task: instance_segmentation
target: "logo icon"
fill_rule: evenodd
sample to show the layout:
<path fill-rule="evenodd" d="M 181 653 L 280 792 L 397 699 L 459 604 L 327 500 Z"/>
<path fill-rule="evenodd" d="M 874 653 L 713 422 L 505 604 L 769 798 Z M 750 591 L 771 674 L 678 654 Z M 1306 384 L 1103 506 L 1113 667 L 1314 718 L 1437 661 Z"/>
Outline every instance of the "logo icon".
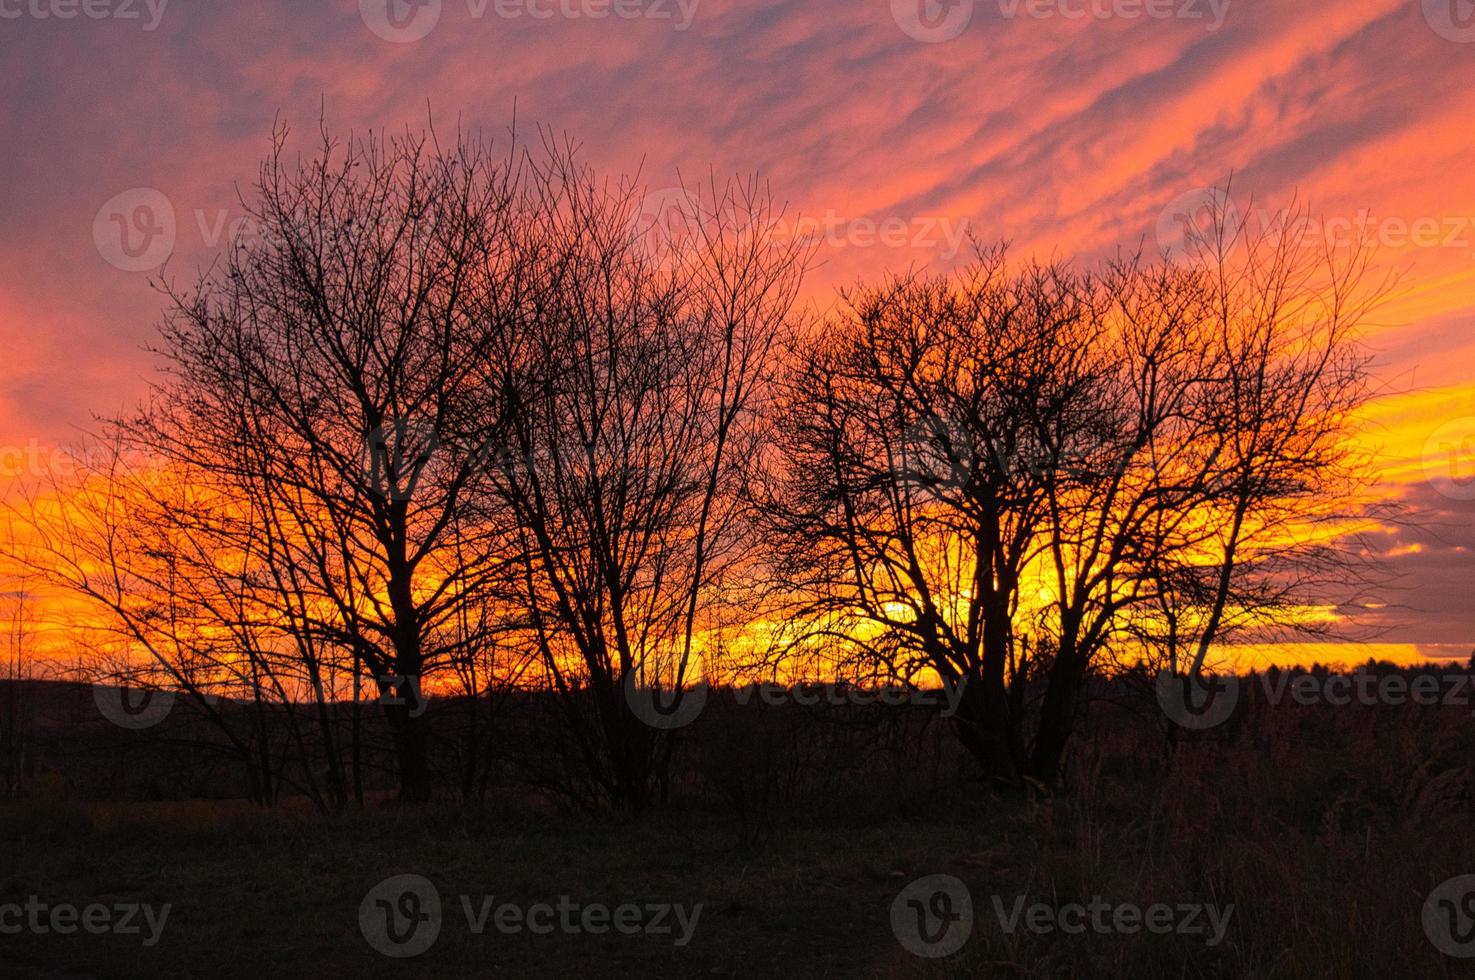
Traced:
<path fill-rule="evenodd" d="M 371 493 L 382 498 L 394 500 L 409 500 L 423 476 L 439 444 L 437 430 L 426 420 L 410 418 L 391 419 L 366 433 L 362 461 L 363 475 Z"/>
<path fill-rule="evenodd" d="M 685 667 L 670 671 L 667 684 L 657 680 L 653 683 L 642 682 L 637 676 L 642 671 L 626 670 L 624 681 L 624 695 L 632 714 L 649 727 L 660 730 L 674 730 L 690 724 L 702 713 L 708 696 L 708 685 L 704 677 L 695 683 L 688 685 L 682 681 L 699 673 L 700 666 L 694 655 Z M 645 672 L 647 679 L 654 674 L 648 665 Z"/>
<path fill-rule="evenodd" d="M 974 11 L 974 0 L 891 0 L 892 17 L 906 34 L 916 40 L 928 43 L 941 43 L 958 37 L 970 24 Z"/>
<path fill-rule="evenodd" d="M 93 699 L 103 717 L 119 727 L 132 730 L 143 730 L 159 723 L 171 712 L 175 699 L 173 693 L 166 691 L 95 684 L 92 688 Z"/>
<path fill-rule="evenodd" d="M 1175 197 L 1161 212 L 1156 226 L 1156 236 L 1160 249 L 1171 260 L 1180 264 L 1192 265 L 1212 259 L 1220 226 L 1231 233 L 1240 227 L 1240 217 L 1236 206 L 1224 188 L 1198 188 Z"/>
<path fill-rule="evenodd" d="M 1475 0 L 1422 0 L 1422 9 L 1424 18 L 1431 28 L 1443 38 L 1458 43 L 1466 43 L 1475 42 Z"/>
<path fill-rule="evenodd" d="M 373 887 L 362 900 L 359 911 L 359 923 L 362 934 L 371 947 L 386 956 L 397 958 L 408 958 L 422 954 L 432 946 L 438 937 L 441 925 L 441 904 L 438 891 L 428 879 L 416 874 L 400 874 L 385 879 Z"/>
<path fill-rule="evenodd" d="M 1155 688 L 1157 699 L 1163 711 L 1173 722 L 1186 729 L 1203 730 L 1215 727 L 1229 719 L 1239 699 L 1239 678 L 1233 675 L 1218 677 L 1206 677 L 1200 673 L 1178 674 L 1163 669 L 1156 677 Z"/>
<path fill-rule="evenodd" d="M 1423 455 L 1423 466 L 1426 479 L 1437 492 L 1450 499 L 1464 501 L 1475 500 L 1475 417 L 1462 417 L 1446 423 L 1433 432 L 1425 444 Z"/>
<path fill-rule="evenodd" d="M 672 187 L 651 192 L 643 198 L 630 223 L 630 232 L 633 240 L 654 255 L 668 261 L 688 250 L 698 241 L 703 230 L 703 215 L 700 202 L 695 195 L 681 187 Z"/>
<path fill-rule="evenodd" d="M 382 39 L 394 43 L 409 43 L 421 40 L 430 34 L 438 24 L 442 11 L 442 0 L 358 0 L 361 18 L 371 31 Z"/>
<path fill-rule="evenodd" d="M 1461 958 L 1475 957 L 1475 873 L 1450 878 L 1433 889 L 1424 903 L 1421 917 L 1424 930 L 1430 941 L 1442 952 L 1452 957 Z"/>
<path fill-rule="evenodd" d="M 907 885 L 893 900 L 890 911 L 891 927 L 900 944 L 914 955 L 925 958 L 939 958 L 951 955 L 963 947 L 971 934 L 974 918 L 971 895 L 966 885 L 959 879 L 950 875 L 936 874 L 920 878 Z"/>
<path fill-rule="evenodd" d="M 172 253 L 176 242 L 177 229 L 175 212 L 171 202 L 163 193 L 151 188 L 135 188 L 116 195 L 105 203 L 95 215 L 93 226 L 94 243 L 99 253 L 108 263 L 125 272 L 144 272 L 160 268 Z"/>

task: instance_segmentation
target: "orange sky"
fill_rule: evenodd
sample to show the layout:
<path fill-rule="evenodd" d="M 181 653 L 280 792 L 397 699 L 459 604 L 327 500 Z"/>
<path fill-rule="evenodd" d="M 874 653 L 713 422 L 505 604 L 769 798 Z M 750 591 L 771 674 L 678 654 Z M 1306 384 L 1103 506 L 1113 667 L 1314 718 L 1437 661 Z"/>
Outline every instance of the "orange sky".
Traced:
<path fill-rule="evenodd" d="M 170 254 L 169 271 L 186 279 L 227 240 L 277 113 L 308 137 L 323 105 L 335 131 L 422 123 L 429 99 L 443 128 L 461 124 L 500 134 L 514 115 L 575 135 L 590 161 L 611 172 L 636 169 L 653 191 L 706 173 L 762 173 L 789 207 L 825 228 L 809 296 L 828 305 L 835 287 L 890 268 L 949 266 L 960 233 L 1013 240 L 1016 253 L 1092 259 L 1141 241 L 1154 250 L 1175 209 L 1231 174 L 1241 210 L 1281 207 L 1296 194 L 1334 228 L 1366 228 L 1403 282 L 1370 333 L 1386 394 L 1369 414 L 1369 439 L 1384 446 L 1386 484 L 1426 516 L 1423 529 L 1392 528 L 1376 538 L 1396 576 L 1383 609 L 1361 614 L 1395 649 L 1466 653 L 1475 646 L 1474 602 L 1475 489 L 1445 479 L 1475 465 L 1475 185 L 1470 133 L 1475 113 L 1475 29 L 1466 0 L 840 0 L 423 0 L 388 17 L 403 0 L 342 0 L 309 4 L 101 3 L 105 17 L 58 17 L 49 0 L 0 0 L 0 127 L 7 179 L 0 183 L 0 317 L 7 367 L 0 381 L 0 482 L 24 474 L 95 411 L 116 411 L 139 393 L 160 303 L 145 267 Z M 131 258 L 111 215 L 137 216 L 131 230 Z"/>

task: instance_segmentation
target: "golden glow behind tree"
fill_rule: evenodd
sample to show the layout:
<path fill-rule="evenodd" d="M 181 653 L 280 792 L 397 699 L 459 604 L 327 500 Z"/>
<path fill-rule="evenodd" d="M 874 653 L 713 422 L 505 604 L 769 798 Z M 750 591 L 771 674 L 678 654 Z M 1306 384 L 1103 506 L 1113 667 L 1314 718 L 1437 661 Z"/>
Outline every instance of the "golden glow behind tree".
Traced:
<path fill-rule="evenodd" d="M 1239 627 L 1306 624 L 1298 604 L 1318 599 L 1319 572 L 1349 570 L 1349 554 L 1308 529 L 1353 511 L 1360 459 L 1349 447 L 1350 417 L 1366 396 L 1365 362 L 1352 333 L 1381 291 L 1363 289 L 1361 262 L 1308 261 L 1291 236 L 1249 235 L 1220 221 L 1189 261 L 1152 263 L 1129 257 L 1088 275 L 1060 265 L 1009 267 L 1003 248 L 987 250 L 957 277 L 907 278 L 856 291 L 816 345 L 801 352 L 776 424 L 786 463 L 767 506 L 784 580 L 796 583 L 789 612 L 809 625 L 807 639 L 834 643 L 906 680 L 925 669 L 968 687 L 956 720 L 964 742 L 991 775 L 1054 781 L 1082 705 L 1083 684 L 1112 657 L 1163 649 L 1196 672 L 1212 642 Z"/>
<path fill-rule="evenodd" d="M 484 656 L 496 627 L 489 583 L 505 559 L 500 532 L 469 503 L 485 446 L 496 443 L 502 418 L 475 390 L 477 371 L 500 331 L 513 328 L 504 314 L 518 283 L 516 154 L 498 160 L 485 143 L 463 138 L 445 149 L 426 136 L 336 141 L 325 134 L 317 156 L 292 166 L 284 161 L 280 131 L 247 208 L 263 229 L 261 240 L 240 246 L 189 291 L 173 290 L 159 348 L 167 369 L 141 413 L 118 424 L 124 444 L 206 477 L 228 499 L 219 533 L 248 543 L 256 560 L 229 584 L 268 612 L 260 624 L 289 634 L 317 685 L 319 661 L 371 686 L 397 677 L 400 696 L 384 706 L 397 743 L 401 798 L 428 800 L 431 782 L 418 684 L 455 664 Z M 342 774 L 333 772 L 335 797 L 343 798 Z M 190 512 L 172 514 L 186 531 Z"/>
<path fill-rule="evenodd" d="M 790 666 L 815 650 L 865 674 L 964 685 L 957 734 L 991 776 L 1056 778 L 1092 672 L 1144 656 L 1197 672 L 1216 639 L 1267 623 L 1306 628 L 1326 570 L 1349 571 L 1349 553 L 1327 529 L 1351 513 L 1360 466 L 1347 435 L 1367 388 L 1353 332 L 1381 291 L 1363 289 L 1363 256 L 1322 261 L 1288 233 L 1248 235 L 1223 214 L 1186 262 L 1118 261 L 1087 273 L 1060 263 L 1013 265 L 994 247 L 956 276 L 902 277 L 854 290 L 817 331 L 797 331 L 793 311 L 808 250 L 772 233 L 778 213 L 755 181 L 688 195 L 683 241 L 642 241 L 635 189 L 605 182 L 549 137 L 538 154 L 462 138 L 444 148 L 431 137 L 322 142 L 318 156 L 288 167 L 280 132 L 248 208 L 264 230 L 188 290 L 172 289 L 159 351 L 167 368 L 142 410 L 111 427 L 118 452 L 143 455 L 178 485 L 129 489 L 118 470 L 90 474 L 100 507 L 24 559 L 54 584 L 89 597 L 187 689 L 232 683 L 260 702 L 312 704 L 330 763 L 321 798 L 335 806 L 360 793 L 357 714 L 345 765 L 325 707 L 350 683 L 396 687 L 383 709 L 395 738 L 402 799 L 427 800 L 432 788 L 421 687 L 453 676 L 474 699 L 518 678 L 546 685 L 562 712 L 557 737 L 584 803 L 644 807 L 669 757 L 671 736 L 648 727 L 626 697 L 629 684 L 682 683 L 725 647 L 777 645 Z"/>
<path fill-rule="evenodd" d="M 569 754 L 582 760 L 591 797 L 636 810 L 646 805 L 669 758 L 671 737 L 633 709 L 630 692 L 660 685 L 678 688 L 702 678 L 715 639 L 755 612 L 734 601 L 751 571 L 756 540 L 744 489 L 762 451 L 760 421 L 778 364 L 779 346 L 793 331 L 791 311 L 804 269 L 805 245 L 768 234 L 777 213 L 756 180 L 686 193 L 681 235 L 638 236 L 639 199 L 632 188 L 606 186 L 566 155 L 556 155 L 532 177 L 539 199 L 538 256 L 528 288 L 537 299 L 520 311 L 517 352 L 495 351 L 483 367 L 488 392 L 518 391 L 506 449 L 487 471 L 486 505 L 498 508 L 517 532 L 509 597 L 527 610 L 524 644 L 536 653 L 562 707 Z"/>

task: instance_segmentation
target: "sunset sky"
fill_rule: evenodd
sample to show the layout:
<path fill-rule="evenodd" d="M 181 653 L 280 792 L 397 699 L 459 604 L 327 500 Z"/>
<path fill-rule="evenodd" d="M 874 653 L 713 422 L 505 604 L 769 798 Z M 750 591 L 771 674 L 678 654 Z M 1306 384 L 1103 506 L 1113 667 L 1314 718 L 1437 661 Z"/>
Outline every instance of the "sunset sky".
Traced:
<path fill-rule="evenodd" d="M 1337 244 L 1364 228 L 1400 285 L 1368 330 L 1381 391 L 1364 437 L 1381 448 L 1385 492 L 1408 499 L 1422 524 L 1375 535 L 1395 575 L 1382 608 L 1359 616 L 1385 643 L 1450 656 L 1475 650 L 1475 485 L 1448 479 L 1475 472 L 1475 6 L 1468 0 L 950 0 L 746 0 L 335 0 L 272 10 L 257 4 L 130 0 L 0 0 L 0 124 L 8 178 L 0 183 L 0 327 L 8 341 L 0 391 L 0 478 L 24 477 L 50 446 L 73 439 L 94 411 L 115 412 L 137 397 L 153 364 L 146 352 L 162 305 L 148 278 L 166 256 L 169 274 L 188 280 L 229 238 L 276 117 L 310 140 L 322 111 L 334 132 L 437 124 L 503 135 L 515 114 L 524 136 L 538 123 L 579 140 L 587 160 L 607 173 L 635 173 L 652 192 L 711 174 L 762 174 L 791 213 L 815 219 L 825 231 L 807 293 L 822 309 L 838 286 L 888 270 L 950 267 L 963 234 L 1010 240 L 1017 255 L 1093 260 L 1121 248 L 1170 246 L 1174 217 L 1233 174 L 1233 200 L 1244 212 L 1306 202 Z"/>

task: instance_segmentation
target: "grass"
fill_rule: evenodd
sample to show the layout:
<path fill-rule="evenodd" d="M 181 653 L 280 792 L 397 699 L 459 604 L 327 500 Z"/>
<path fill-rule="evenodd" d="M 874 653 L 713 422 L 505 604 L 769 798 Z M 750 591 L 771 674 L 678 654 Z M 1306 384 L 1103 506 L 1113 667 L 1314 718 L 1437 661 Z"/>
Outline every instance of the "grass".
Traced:
<path fill-rule="evenodd" d="M 269 812 L 230 802 L 92 802 L 34 799 L 1 808 L 0 902 L 142 902 L 173 907 L 159 944 L 145 948 L 139 936 L 22 934 L 0 936 L 7 975 L 49 977 L 419 976 L 610 977 L 1311 977 L 1464 976 L 1471 962 L 1445 956 L 1426 938 L 1419 916 L 1429 890 L 1454 875 L 1475 872 L 1472 728 L 1468 708 L 1281 706 L 1255 710 L 1233 731 L 1185 740 L 1167 765 L 1160 741 L 1108 714 L 1072 760 L 1069 783 L 1058 795 L 997 795 L 958 779 L 925 793 L 868 782 L 826 805 L 784 806 L 767 813 L 760 837 L 713 800 L 679 803 L 641 819 L 574 813 L 516 798 L 483 808 L 378 806 L 328 819 L 288 806 Z M 677 946 L 672 935 L 471 933 L 459 905 L 460 895 L 518 903 L 702 903 L 690 944 Z M 994 914 L 994 896 L 1009 908 L 1021 894 L 1030 902 L 1209 903 L 1235 907 L 1223 942 L 1211 947 L 1202 935 L 1003 932 Z M 359 931 L 358 906 L 376 882 L 399 872 L 423 875 L 435 884 L 444 906 L 439 938 L 424 955 L 401 961 L 376 953 Z M 960 952 L 938 961 L 913 956 L 892 932 L 891 901 L 912 879 L 950 874 L 966 883 L 975 909 L 972 934 Z"/>

